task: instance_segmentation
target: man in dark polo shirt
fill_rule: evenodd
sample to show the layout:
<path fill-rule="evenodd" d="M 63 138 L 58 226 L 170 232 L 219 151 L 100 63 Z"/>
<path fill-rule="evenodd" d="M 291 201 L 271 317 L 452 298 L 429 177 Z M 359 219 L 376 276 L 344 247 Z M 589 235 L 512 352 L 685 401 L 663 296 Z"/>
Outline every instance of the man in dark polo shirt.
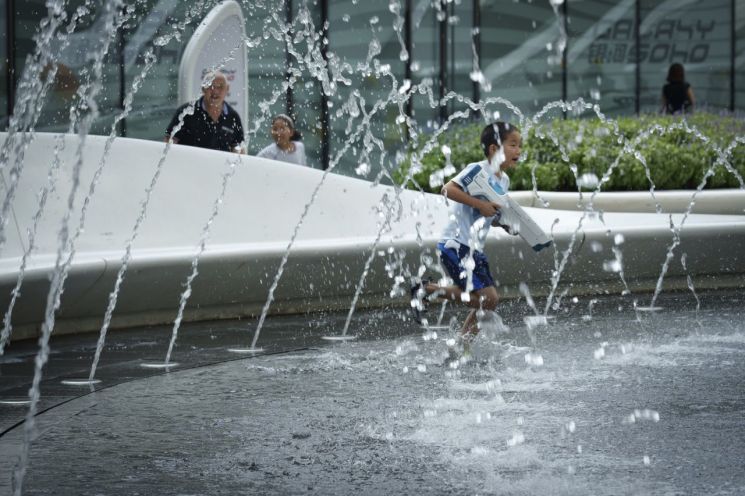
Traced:
<path fill-rule="evenodd" d="M 185 104 L 178 108 L 166 131 L 165 141 L 168 141 L 173 130 L 183 117 L 183 124 L 173 137 L 173 142 L 179 144 L 225 151 L 240 151 L 241 144 L 244 140 L 242 123 L 238 114 L 225 100 L 229 87 L 226 76 L 222 72 L 216 71 L 206 75 L 202 88 L 203 95 L 194 103 Z M 193 105 L 193 113 L 189 115 L 188 108 Z"/>

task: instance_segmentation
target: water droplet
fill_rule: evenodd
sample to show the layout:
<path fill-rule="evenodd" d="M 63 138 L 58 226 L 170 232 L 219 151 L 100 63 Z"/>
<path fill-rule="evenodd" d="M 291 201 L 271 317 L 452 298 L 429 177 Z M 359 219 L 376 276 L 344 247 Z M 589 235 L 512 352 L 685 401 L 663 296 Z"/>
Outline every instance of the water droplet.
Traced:
<path fill-rule="evenodd" d="M 444 184 L 444 173 L 441 169 L 429 175 L 429 186 L 433 189 Z"/>
<path fill-rule="evenodd" d="M 485 80 L 485 77 L 482 71 L 478 69 L 476 69 L 471 72 L 470 72 L 469 76 L 472 81 L 478 83 L 483 84 Z"/>
<path fill-rule="evenodd" d="M 512 438 L 510 438 L 507 442 L 508 446 L 515 446 L 521 444 L 525 442 L 525 438 L 523 433 L 519 431 L 513 433 Z"/>
<path fill-rule="evenodd" d="M 617 273 L 621 272 L 622 268 L 620 261 L 616 259 L 612 260 L 606 261 L 603 264 L 603 270 L 607 272 L 610 272 Z"/>
<path fill-rule="evenodd" d="M 528 353 L 525 356 L 525 361 L 528 365 L 535 366 L 543 366 L 544 362 L 543 358 L 540 354 Z"/>
<path fill-rule="evenodd" d="M 547 326 L 548 322 L 545 316 L 539 316 L 528 316 L 524 317 L 524 321 L 528 329 L 531 330 L 541 326 Z"/>
<path fill-rule="evenodd" d="M 405 94 L 411 87 L 411 80 L 407 79 L 404 79 L 401 86 L 398 91 L 399 91 L 399 94 Z"/>
<path fill-rule="evenodd" d="M 577 184 L 580 188 L 587 189 L 596 189 L 599 183 L 599 179 L 595 173 L 588 172 L 581 175 L 577 180 Z"/>

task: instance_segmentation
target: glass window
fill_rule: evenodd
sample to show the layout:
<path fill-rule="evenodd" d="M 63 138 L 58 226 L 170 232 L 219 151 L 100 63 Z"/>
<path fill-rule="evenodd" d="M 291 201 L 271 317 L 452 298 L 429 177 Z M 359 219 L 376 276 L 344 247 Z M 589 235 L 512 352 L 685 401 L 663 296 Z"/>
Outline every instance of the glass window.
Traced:
<path fill-rule="evenodd" d="M 126 76 L 125 93 L 132 93 L 134 80 L 141 76 L 146 66 L 146 55 L 149 49 L 153 50 L 155 62 L 145 75 L 142 83 L 134 97 L 131 110 L 126 120 L 126 132 L 129 137 L 163 140 L 165 130 L 176 108 L 184 102 L 178 102 L 178 73 L 182 52 L 195 28 L 207 12 L 193 12 L 195 19 L 185 23 L 183 31 L 179 31 L 176 26 L 187 19 L 187 11 L 183 3 L 172 0 L 147 0 L 136 4 L 136 9 L 124 32 L 124 67 Z M 170 41 L 164 44 L 155 43 L 156 39 L 164 40 L 163 36 L 169 37 Z"/>
<path fill-rule="evenodd" d="M 636 99 L 635 0 L 626 0 L 619 2 L 608 0 L 575 0 L 568 3 L 569 39 L 567 58 L 567 99 L 572 100 L 582 97 L 589 102 L 598 102 L 603 112 L 612 115 L 631 114 L 635 112 Z"/>
<path fill-rule="evenodd" d="M 287 92 L 283 85 L 286 79 L 287 58 L 286 42 L 283 28 L 287 21 L 287 12 L 284 4 L 264 5 L 260 3 L 242 0 L 241 5 L 246 21 L 246 31 L 249 42 L 248 58 L 249 86 L 249 122 L 243 124 L 249 132 L 249 153 L 254 154 L 273 142 L 270 133 L 271 119 L 274 115 L 287 113 Z"/>
<path fill-rule="evenodd" d="M 457 6 L 452 2 L 448 23 L 450 27 L 448 35 L 448 52 L 449 65 L 447 91 L 454 91 L 460 95 L 472 99 L 474 98 L 473 83 L 471 77 L 474 67 L 474 57 L 475 49 L 473 41 L 473 3 L 469 0 Z M 450 101 L 448 109 L 450 113 L 459 110 L 464 110 L 467 106 L 456 101 Z"/>
<path fill-rule="evenodd" d="M 431 1 L 412 1 L 411 23 L 412 41 L 411 65 L 412 77 L 412 84 L 420 85 L 430 83 L 433 100 L 438 101 L 440 91 L 439 72 L 439 27 L 438 14 L 433 8 Z M 439 118 L 439 109 L 431 107 L 430 96 L 417 94 L 413 99 L 413 117 L 423 129 L 431 131 Z"/>
<path fill-rule="evenodd" d="M 482 99 L 497 96 L 508 99 L 528 115 L 540 109 L 548 102 L 560 99 L 562 95 L 561 82 L 562 77 L 560 57 L 557 53 L 557 45 L 560 39 L 560 20 L 548 1 L 526 0 L 507 2 L 496 0 L 481 0 L 481 68 L 486 80 L 491 87 L 489 91 L 482 91 Z M 503 106 L 497 107 L 504 119 L 512 118 Z"/>
<path fill-rule="evenodd" d="M 320 84 L 315 76 L 310 73 L 307 60 L 319 60 L 320 53 L 322 26 L 320 5 L 318 1 L 302 2 L 294 0 L 292 18 L 292 41 L 293 51 L 290 55 L 289 70 L 295 74 L 296 79 L 292 88 L 292 107 L 291 114 L 295 121 L 297 130 L 302 134 L 302 138 L 305 148 L 308 165 L 317 168 L 323 168 L 323 128 L 321 114 L 322 94 Z M 285 100 L 277 102 L 275 106 L 278 112 L 285 112 Z M 278 89 L 284 79 L 277 80 Z M 287 65 L 284 61 L 283 68 Z"/>
<path fill-rule="evenodd" d="M 736 45 L 735 76 L 735 87 L 736 91 L 735 100 L 735 106 L 737 111 L 745 111 L 745 0 L 736 0 L 735 6 L 736 26 Z"/>
<path fill-rule="evenodd" d="M 337 82 L 335 94 L 329 99 L 331 105 L 329 109 L 331 146 L 331 160 L 338 156 L 350 138 L 359 128 L 359 124 L 378 102 L 384 102 L 388 97 L 394 84 L 390 76 L 376 77 L 376 67 L 387 66 L 400 86 L 405 79 L 405 63 L 402 59 L 403 41 L 403 11 L 400 5 L 396 13 L 373 2 L 366 2 L 358 4 L 358 0 L 335 0 L 329 13 L 330 37 L 330 65 L 340 70 L 347 83 Z M 374 178 L 383 166 L 390 168 L 390 162 L 381 163 L 384 154 L 375 143 L 365 143 L 365 133 L 358 136 L 336 168 L 338 172 L 354 175 L 361 162 L 370 165 L 365 177 Z M 387 153 L 403 146 L 405 136 L 396 120 L 400 114 L 396 102 L 389 102 L 372 117 L 369 126 L 370 133 L 381 143 Z"/>
<path fill-rule="evenodd" d="M 47 94 L 35 128 L 42 131 L 63 131 L 69 128 L 69 108 L 76 104 L 76 93 L 79 87 L 86 83 L 92 74 L 91 59 L 97 52 L 90 47 L 101 49 L 105 46 L 102 34 L 106 32 L 102 28 L 106 20 L 103 7 L 96 7 L 78 19 L 73 33 L 65 38 L 64 43 L 58 37 L 53 39 L 49 47 L 44 48 L 54 54 L 53 61 L 38 70 L 34 77 L 45 78 L 49 71 L 54 70 L 55 76 Z M 40 22 L 49 15 L 44 0 L 30 0 L 17 3 L 15 24 L 16 34 L 16 47 L 17 81 L 24 71 L 27 57 L 35 52 L 36 48 L 35 36 L 39 30 Z M 117 40 L 113 39 L 105 56 L 101 68 L 101 88 L 97 97 L 99 118 L 93 125 L 91 133 L 99 133 L 111 125 L 113 113 L 119 108 L 119 79 L 120 75 L 117 52 Z M 58 32 L 64 33 L 70 25 L 73 12 L 87 2 L 83 0 L 75 0 L 67 3 L 66 8 L 68 16 Z"/>
<path fill-rule="evenodd" d="M 8 122 L 7 108 L 8 102 L 8 97 L 7 76 L 9 68 L 8 66 L 7 51 L 8 42 L 7 37 L 8 32 L 6 27 L 7 25 L 7 0 L 0 0 L 0 129 L 6 129 Z"/>
<path fill-rule="evenodd" d="M 662 0 L 641 0 L 642 22 L 640 28 L 641 38 L 641 107 L 643 111 L 655 112 L 660 109 L 662 89 L 665 83 L 669 66 L 673 63 L 684 64 L 686 79 L 693 89 L 696 101 L 696 108 L 715 111 L 728 108 L 730 100 L 730 22 L 731 0 L 690 0 L 682 8 L 677 4 Z"/>
<path fill-rule="evenodd" d="M 244 124 L 249 133 L 249 142 L 248 153 L 254 154 L 273 142 L 270 133 L 271 119 L 274 115 L 287 113 L 287 91 L 282 87 L 286 79 L 287 59 L 286 39 L 282 29 L 287 21 L 287 12 L 284 4 L 268 2 L 266 6 L 257 2 L 242 0 L 241 5 L 246 21 L 246 31 L 249 42 L 248 58 L 249 86 L 249 111 L 248 122 Z M 302 122 L 296 122 L 296 126 L 303 134 L 303 141 L 307 142 L 305 129 Z M 297 7 L 293 14 L 297 14 Z"/>

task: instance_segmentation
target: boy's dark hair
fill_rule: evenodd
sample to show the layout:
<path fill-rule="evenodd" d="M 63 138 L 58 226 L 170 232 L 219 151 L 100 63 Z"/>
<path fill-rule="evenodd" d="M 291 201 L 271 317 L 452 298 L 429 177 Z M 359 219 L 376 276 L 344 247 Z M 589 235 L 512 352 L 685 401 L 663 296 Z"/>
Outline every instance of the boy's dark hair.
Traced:
<path fill-rule="evenodd" d="M 519 132 L 518 128 L 502 121 L 496 121 L 483 128 L 481 135 L 481 146 L 484 153 L 488 158 L 488 153 L 489 147 L 493 144 L 500 148 L 501 148 L 503 141 L 507 139 L 508 136 L 514 132 Z"/>
<path fill-rule="evenodd" d="M 679 63 L 673 63 L 669 68 L 667 77 L 667 81 L 671 83 L 680 83 L 685 82 L 685 73 L 683 65 Z"/>

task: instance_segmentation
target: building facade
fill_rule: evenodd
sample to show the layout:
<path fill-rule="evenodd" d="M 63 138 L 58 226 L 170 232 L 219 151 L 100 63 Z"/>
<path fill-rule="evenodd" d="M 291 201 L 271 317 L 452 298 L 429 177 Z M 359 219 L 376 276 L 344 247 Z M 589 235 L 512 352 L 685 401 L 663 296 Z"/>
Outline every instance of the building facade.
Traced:
<path fill-rule="evenodd" d="M 267 116 L 285 111 L 295 116 L 313 166 L 326 168 L 339 162 L 339 170 L 350 172 L 377 149 L 394 150 L 408 138 L 401 130 L 401 114 L 408 116 L 421 129 L 432 129 L 469 104 L 501 96 L 529 116 L 551 101 L 582 99 L 599 104 L 604 115 L 615 116 L 659 111 L 661 90 L 670 63 L 683 62 L 700 108 L 730 112 L 745 111 L 745 0 L 286 0 L 282 1 L 238 0 L 244 11 L 249 52 L 249 152 L 255 152 L 269 142 Z M 118 135 L 162 140 L 167 123 L 177 105 L 178 69 L 182 51 L 192 33 L 216 1 L 132 0 L 118 4 L 124 13 L 103 60 L 95 133 L 108 134 L 138 76 L 144 78 L 133 99 L 132 110 L 116 123 Z M 0 54 L 0 118 L 6 128 L 18 97 L 19 81 L 37 45 L 36 36 L 50 14 L 48 4 L 58 4 L 65 12 L 59 31 L 72 33 L 52 40 L 57 70 L 35 127 L 39 131 L 66 131 L 70 126 L 70 104 L 91 70 L 91 55 L 97 48 L 95 33 L 102 31 L 101 3 L 88 0 L 0 0 Z M 402 102 L 389 101 L 370 116 L 373 141 L 351 153 L 344 150 L 357 120 L 390 96 L 392 89 L 411 86 L 427 89 Z M 510 108 L 495 103 L 494 112 L 509 120 Z M 144 74 L 149 52 L 155 61 Z M 41 78 L 49 67 L 35 68 Z"/>

